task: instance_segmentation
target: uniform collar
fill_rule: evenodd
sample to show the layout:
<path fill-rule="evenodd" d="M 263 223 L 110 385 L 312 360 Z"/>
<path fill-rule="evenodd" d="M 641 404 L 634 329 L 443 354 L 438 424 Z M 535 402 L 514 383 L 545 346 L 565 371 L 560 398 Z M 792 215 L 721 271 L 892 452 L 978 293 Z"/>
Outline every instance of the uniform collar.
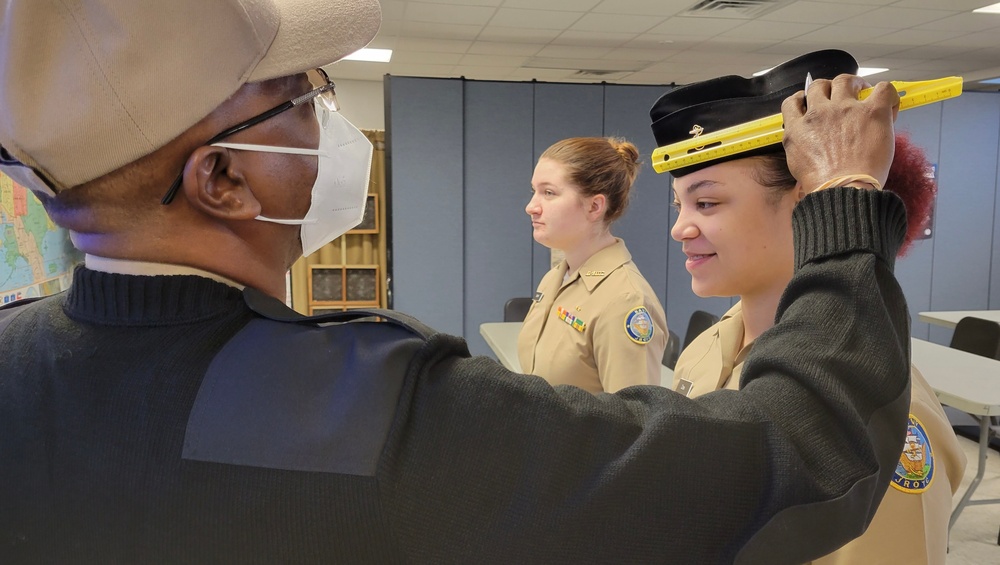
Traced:
<path fill-rule="evenodd" d="M 599 251 L 586 260 L 577 271 L 569 276 L 566 283 L 570 282 L 579 276 L 588 290 L 592 292 L 609 274 L 631 260 L 631 255 L 621 238 L 615 238 L 615 243 Z"/>
<path fill-rule="evenodd" d="M 732 374 L 735 367 L 740 364 L 749 350 L 749 346 L 741 349 L 744 333 L 744 327 L 741 302 L 737 302 L 720 320 L 716 325 L 716 335 L 718 340 L 722 366 L 719 377 L 720 381 L 716 388 L 721 388 L 731 378 L 740 378 Z"/>
<path fill-rule="evenodd" d="M 227 285 L 242 290 L 245 286 L 220 275 L 192 267 L 180 265 L 110 258 L 89 254 L 85 254 L 85 265 L 89 270 L 117 274 L 153 276 L 160 275 L 192 275 L 207 278 Z"/>

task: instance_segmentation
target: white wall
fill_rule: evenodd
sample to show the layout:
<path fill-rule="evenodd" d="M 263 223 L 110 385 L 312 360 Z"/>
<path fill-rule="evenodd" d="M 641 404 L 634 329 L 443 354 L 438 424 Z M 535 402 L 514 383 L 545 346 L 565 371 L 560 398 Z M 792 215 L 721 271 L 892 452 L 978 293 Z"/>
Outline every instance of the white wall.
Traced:
<path fill-rule="evenodd" d="M 360 129 L 379 130 L 385 130 L 384 104 L 383 81 L 368 81 L 341 79 L 337 79 L 334 73 L 332 78 L 336 85 L 336 94 L 341 107 L 341 113 L 353 124 Z"/>

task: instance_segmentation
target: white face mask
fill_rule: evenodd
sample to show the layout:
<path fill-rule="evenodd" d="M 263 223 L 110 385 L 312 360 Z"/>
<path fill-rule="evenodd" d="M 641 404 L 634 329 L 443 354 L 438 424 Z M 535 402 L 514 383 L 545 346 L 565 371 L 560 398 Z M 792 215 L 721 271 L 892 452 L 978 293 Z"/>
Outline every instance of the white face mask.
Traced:
<path fill-rule="evenodd" d="M 220 142 L 212 145 L 231 149 L 318 156 L 318 167 L 317 176 L 311 191 L 311 205 L 303 219 L 279 219 L 258 215 L 257 220 L 289 225 L 301 225 L 300 232 L 304 257 L 309 255 L 362 222 L 366 202 L 373 150 L 371 142 L 354 126 L 338 112 L 329 111 L 320 104 L 315 104 L 317 118 L 320 124 L 320 142 L 317 150 Z"/>

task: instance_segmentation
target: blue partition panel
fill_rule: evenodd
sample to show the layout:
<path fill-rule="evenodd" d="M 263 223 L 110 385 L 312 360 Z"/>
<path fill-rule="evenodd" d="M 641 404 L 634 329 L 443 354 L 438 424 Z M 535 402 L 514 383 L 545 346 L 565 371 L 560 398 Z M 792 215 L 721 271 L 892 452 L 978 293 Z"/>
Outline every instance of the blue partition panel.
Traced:
<path fill-rule="evenodd" d="M 461 335 L 463 331 L 464 260 L 463 237 L 463 86 L 463 81 L 394 77 L 389 77 L 387 126 L 391 182 L 391 227 L 393 308 L 414 315 L 437 330 Z"/>
<path fill-rule="evenodd" d="M 987 308 L 989 301 L 990 269 L 995 208 L 998 136 L 1000 132 L 1000 108 L 995 94 L 969 92 L 956 99 L 943 102 L 938 201 L 935 220 L 934 257 L 931 296 L 931 310 L 974 310 Z M 941 344 L 950 341 L 951 330 L 933 326 L 930 332 L 930 339 Z"/>
<path fill-rule="evenodd" d="M 929 339 L 929 325 L 918 318 L 918 312 L 930 310 L 931 298 L 931 283 L 933 263 L 933 225 L 931 225 L 931 239 L 923 239 L 915 241 L 905 256 L 898 259 L 896 265 L 896 275 L 907 299 L 911 320 L 911 335 L 923 339 Z M 900 113 L 896 125 L 897 131 L 908 135 L 912 143 L 922 148 L 931 164 L 938 164 L 940 157 L 941 120 L 943 108 L 942 104 L 933 104 Z"/>
<path fill-rule="evenodd" d="M 604 86 L 600 85 L 534 83 L 534 134 L 533 139 L 535 160 L 547 148 L 555 142 L 568 137 L 603 135 Z M 533 285 L 537 286 L 544 274 L 550 270 L 550 249 L 534 242 L 533 247 L 533 266 L 532 279 Z M 530 187 L 530 171 L 527 178 Z"/>
<path fill-rule="evenodd" d="M 534 165 L 533 142 L 533 84 L 526 83 L 466 82 L 465 90 L 465 216 L 465 314 L 464 333 L 473 354 L 490 354 L 490 350 L 479 333 L 480 323 L 502 321 L 504 303 L 511 297 L 533 295 L 535 286 L 532 280 L 532 231 L 525 207 L 530 195 L 530 175 Z"/>
<path fill-rule="evenodd" d="M 608 85 L 606 89 L 604 115 L 604 135 L 623 137 L 637 146 L 641 164 L 640 172 L 631 192 L 629 206 L 624 216 L 612 226 L 612 233 L 624 240 L 633 256 L 633 260 L 657 294 L 661 305 L 666 305 L 667 280 L 667 253 L 669 237 L 669 212 L 671 200 L 669 185 L 669 175 L 657 175 L 651 166 L 651 154 L 656 146 L 649 125 L 648 110 L 654 102 L 668 88 L 656 86 L 638 86 Z M 668 319 L 668 326 L 672 327 L 675 321 Z"/>
<path fill-rule="evenodd" d="M 989 309 L 1000 309 L 1000 198 L 995 198 L 995 206 L 993 227 L 992 234 L 992 255 L 989 300 Z M 1000 188 L 1000 146 L 998 146 L 998 167 L 995 173 L 994 184 L 992 188 L 995 195 Z M 1000 96 L 993 96 L 994 103 L 1000 108 Z"/>

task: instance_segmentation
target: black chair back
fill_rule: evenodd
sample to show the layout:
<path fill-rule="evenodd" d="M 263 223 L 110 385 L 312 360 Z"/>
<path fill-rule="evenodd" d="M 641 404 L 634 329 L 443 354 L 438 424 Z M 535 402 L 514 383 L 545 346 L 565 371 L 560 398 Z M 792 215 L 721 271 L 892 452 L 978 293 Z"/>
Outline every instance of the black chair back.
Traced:
<path fill-rule="evenodd" d="M 956 326 L 951 340 L 950 347 L 989 358 L 1000 359 L 1000 325 L 996 322 L 973 317 L 965 317 L 960 320 Z"/>
<path fill-rule="evenodd" d="M 675 368 L 680 352 L 680 338 L 676 333 L 668 329 L 668 338 L 662 361 L 662 364 L 672 370 Z"/>
<path fill-rule="evenodd" d="M 509 299 L 505 304 L 504 309 L 504 322 L 522 322 L 531 306 L 533 300 L 529 297 L 517 297 Z"/>
<path fill-rule="evenodd" d="M 696 337 L 719 321 L 719 317 L 706 311 L 696 310 L 691 315 L 684 340 L 683 347 L 686 348 Z"/>

